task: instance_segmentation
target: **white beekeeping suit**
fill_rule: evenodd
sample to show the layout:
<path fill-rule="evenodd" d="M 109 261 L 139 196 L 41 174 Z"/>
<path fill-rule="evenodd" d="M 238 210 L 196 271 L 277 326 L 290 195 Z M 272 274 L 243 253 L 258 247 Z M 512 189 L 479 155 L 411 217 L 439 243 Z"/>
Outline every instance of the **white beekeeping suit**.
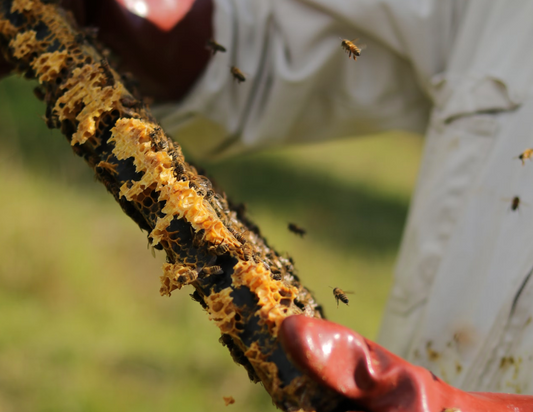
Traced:
<path fill-rule="evenodd" d="M 533 393 L 533 279 L 533 210 L 510 211 L 503 199 L 518 196 L 525 202 L 533 203 L 533 163 L 522 166 L 516 156 L 533 144 L 533 1 L 473 0 L 467 2 L 448 0 L 215 0 L 215 31 L 217 41 L 227 47 L 228 54 L 216 54 L 190 96 L 180 105 L 160 108 L 163 126 L 197 156 L 222 155 L 286 143 L 314 141 L 397 128 L 426 131 L 426 144 L 419 180 L 412 204 L 391 293 L 379 339 L 383 345 L 409 361 L 427 367 L 452 385 L 468 390 Z M 341 52 L 339 37 L 351 39 L 358 37 L 368 46 L 356 63 Z M 229 66 L 238 66 L 248 77 L 244 84 L 235 84 L 229 73 Z"/>

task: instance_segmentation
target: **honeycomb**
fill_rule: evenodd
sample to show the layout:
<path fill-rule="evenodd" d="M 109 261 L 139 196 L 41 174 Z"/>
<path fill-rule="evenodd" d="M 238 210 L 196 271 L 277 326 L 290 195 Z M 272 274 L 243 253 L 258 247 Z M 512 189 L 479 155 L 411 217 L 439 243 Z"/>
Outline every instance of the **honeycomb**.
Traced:
<path fill-rule="evenodd" d="M 21 75 L 40 81 L 36 93 L 46 104 L 45 120 L 48 127 L 61 129 L 76 154 L 84 159 L 122 208 L 147 235 L 149 243 L 166 254 L 160 288 L 161 295 L 168 296 L 185 285 L 191 285 L 195 290 L 191 296 L 208 312 L 209 317 L 221 332 L 220 342 L 227 347 L 236 363 L 242 364 L 253 382 L 261 381 L 277 406 L 284 411 L 333 411 L 339 402 L 338 396 L 318 386 L 295 368 L 285 355 L 277 338 L 279 327 L 284 318 L 294 314 L 321 317 L 320 309 L 307 289 L 300 284 L 291 259 L 282 256 L 272 249 L 261 236 L 259 229 L 247 219 L 243 206 L 235 205 L 192 165 L 185 161 L 180 147 L 159 127 L 146 104 L 136 91 L 128 89 L 125 77 L 116 72 L 101 52 L 104 47 L 75 27 L 68 15 L 49 0 L 0 0 L 0 50 Z"/>

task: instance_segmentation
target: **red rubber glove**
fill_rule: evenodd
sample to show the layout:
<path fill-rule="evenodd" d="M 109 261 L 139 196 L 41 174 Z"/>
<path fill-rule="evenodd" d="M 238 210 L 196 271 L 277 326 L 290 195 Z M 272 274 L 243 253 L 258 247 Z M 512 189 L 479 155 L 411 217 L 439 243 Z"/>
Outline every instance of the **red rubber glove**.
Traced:
<path fill-rule="evenodd" d="M 514 395 L 495 393 L 465 392 L 446 384 L 426 369 L 411 364 L 347 328 L 332 322 L 296 315 L 288 318 L 282 323 L 280 331 L 280 340 L 288 355 L 298 368 L 322 385 L 343 395 L 349 404 L 347 410 L 362 410 L 370 412 L 437 412 L 450 411 L 473 412 L 533 412 L 533 396 Z"/>
<path fill-rule="evenodd" d="M 113 50 L 120 59 L 120 71 L 131 71 L 140 82 L 140 89 L 143 94 L 161 100 L 178 100 L 185 96 L 207 65 L 211 54 L 206 48 L 206 41 L 213 37 L 212 20 L 213 9 L 212 0 L 62 0 L 62 6 L 72 11 L 79 25 L 99 28 L 97 39 Z M 0 56 L 0 75 L 8 73 L 10 68 Z"/>

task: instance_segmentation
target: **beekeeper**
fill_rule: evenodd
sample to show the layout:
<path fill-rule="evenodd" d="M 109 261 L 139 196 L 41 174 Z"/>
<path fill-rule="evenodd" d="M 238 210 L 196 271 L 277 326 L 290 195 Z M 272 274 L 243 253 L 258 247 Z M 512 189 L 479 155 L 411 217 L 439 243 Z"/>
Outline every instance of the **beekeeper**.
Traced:
<path fill-rule="evenodd" d="M 413 364 L 424 366 L 443 380 L 463 390 L 533 394 L 533 236 L 533 210 L 513 210 L 501 198 L 518 198 L 522 203 L 533 202 L 533 164 L 520 154 L 533 145 L 533 1 L 463 0 L 271 0 L 109 0 L 96 3 L 71 0 L 81 21 L 101 27 L 100 35 L 140 77 L 152 95 L 172 101 L 159 106 L 156 112 L 166 131 L 197 158 L 227 156 L 268 147 L 325 140 L 397 129 L 423 132 L 426 136 L 420 175 L 413 198 L 392 287 L 378 341 L 388 349 Z M 355 61 L 342 51 L 341 41 L 356 39 L 367 47 Z M 214 54 L 202 47 L 211 38 L 228 50 Z M 239 68 L 246 81 L 235 82 L 229 68 Z"/>
<path fill-rule="evenodd" d="M 311 142 L 395 129 L 425 132 L 425 147 L 417 186 L 413 197 L 392 287 L 378 342 L 410 362 L 424 366 L 449 383 L 466 390 L 533 393 L 533 280 L 529 282 L 533 267 L 533 217 L 527 207 L 515 214 L 502 198 L 518 197 L 527 203 L 533 201 L 533 163 L 523 163 L 516 157 L 533 144 L 533 54 L 529 51 L 533 42 L 533 2 L 422 0 L 408 2 L 389 0 L 286 0 L 282 1 L 246 0 L 214 0 L 213 37 L 229 51 L 215 54 L 184 101 L 161 108 L 159 114 L 164 128 L 197 156 L 222 156 L 260 148 L 303 142 Z M 359 39 L 367 45 L 356 62 L 342 52 L 340 38 Z M 234 82 L 228 70 L 233 65 L 248 75 L 242 85 Z"/>

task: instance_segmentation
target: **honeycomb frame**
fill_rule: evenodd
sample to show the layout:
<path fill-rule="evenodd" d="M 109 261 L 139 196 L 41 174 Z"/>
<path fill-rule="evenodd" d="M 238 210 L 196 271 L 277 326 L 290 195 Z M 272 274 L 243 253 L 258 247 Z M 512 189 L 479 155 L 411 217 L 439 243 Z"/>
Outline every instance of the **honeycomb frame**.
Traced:
<path fill-rule="evenodd" d="M 45 120 L 48 127 L 60 129 L 77 155 L 83 158 L 126 213 L 147 233 L 150 244 L 166 253 L 167 261 L 163 266 L 160 293 L 167 296 L 189 284 L 195 288 L 192 298 L 201 304 L 221 332 L 220 342 L 228 348 L 234 360 L 245 367 L 251 380 L 257 382 L 261 381 L 277 407 L 285 411 L 332 411 L 340 404 L 339 396 L 319 386 L 295 368 L 283 351 L 278 340 L 279 325 L 287 316 L 298 314 L 314 317 L 322 317 L 320 308 L 308 290 L 299 281 L 291 259 L 280 255 L 262 238 L 258 228 L 246 218 L 242 207 L 234 206 L 193 166 L 185 161 L 180 146 L 167 136 L 157 123 L 140 95 L 127 87 L 127 78 L 116 72 L 102 55 L 104 48 L 75 24 L 71 16 L 50 0 L 0 0 L 0 49 L 8 60 L 23 77 L 40 81 L 36 96 L 41 96 L 46 104 Z"/>

